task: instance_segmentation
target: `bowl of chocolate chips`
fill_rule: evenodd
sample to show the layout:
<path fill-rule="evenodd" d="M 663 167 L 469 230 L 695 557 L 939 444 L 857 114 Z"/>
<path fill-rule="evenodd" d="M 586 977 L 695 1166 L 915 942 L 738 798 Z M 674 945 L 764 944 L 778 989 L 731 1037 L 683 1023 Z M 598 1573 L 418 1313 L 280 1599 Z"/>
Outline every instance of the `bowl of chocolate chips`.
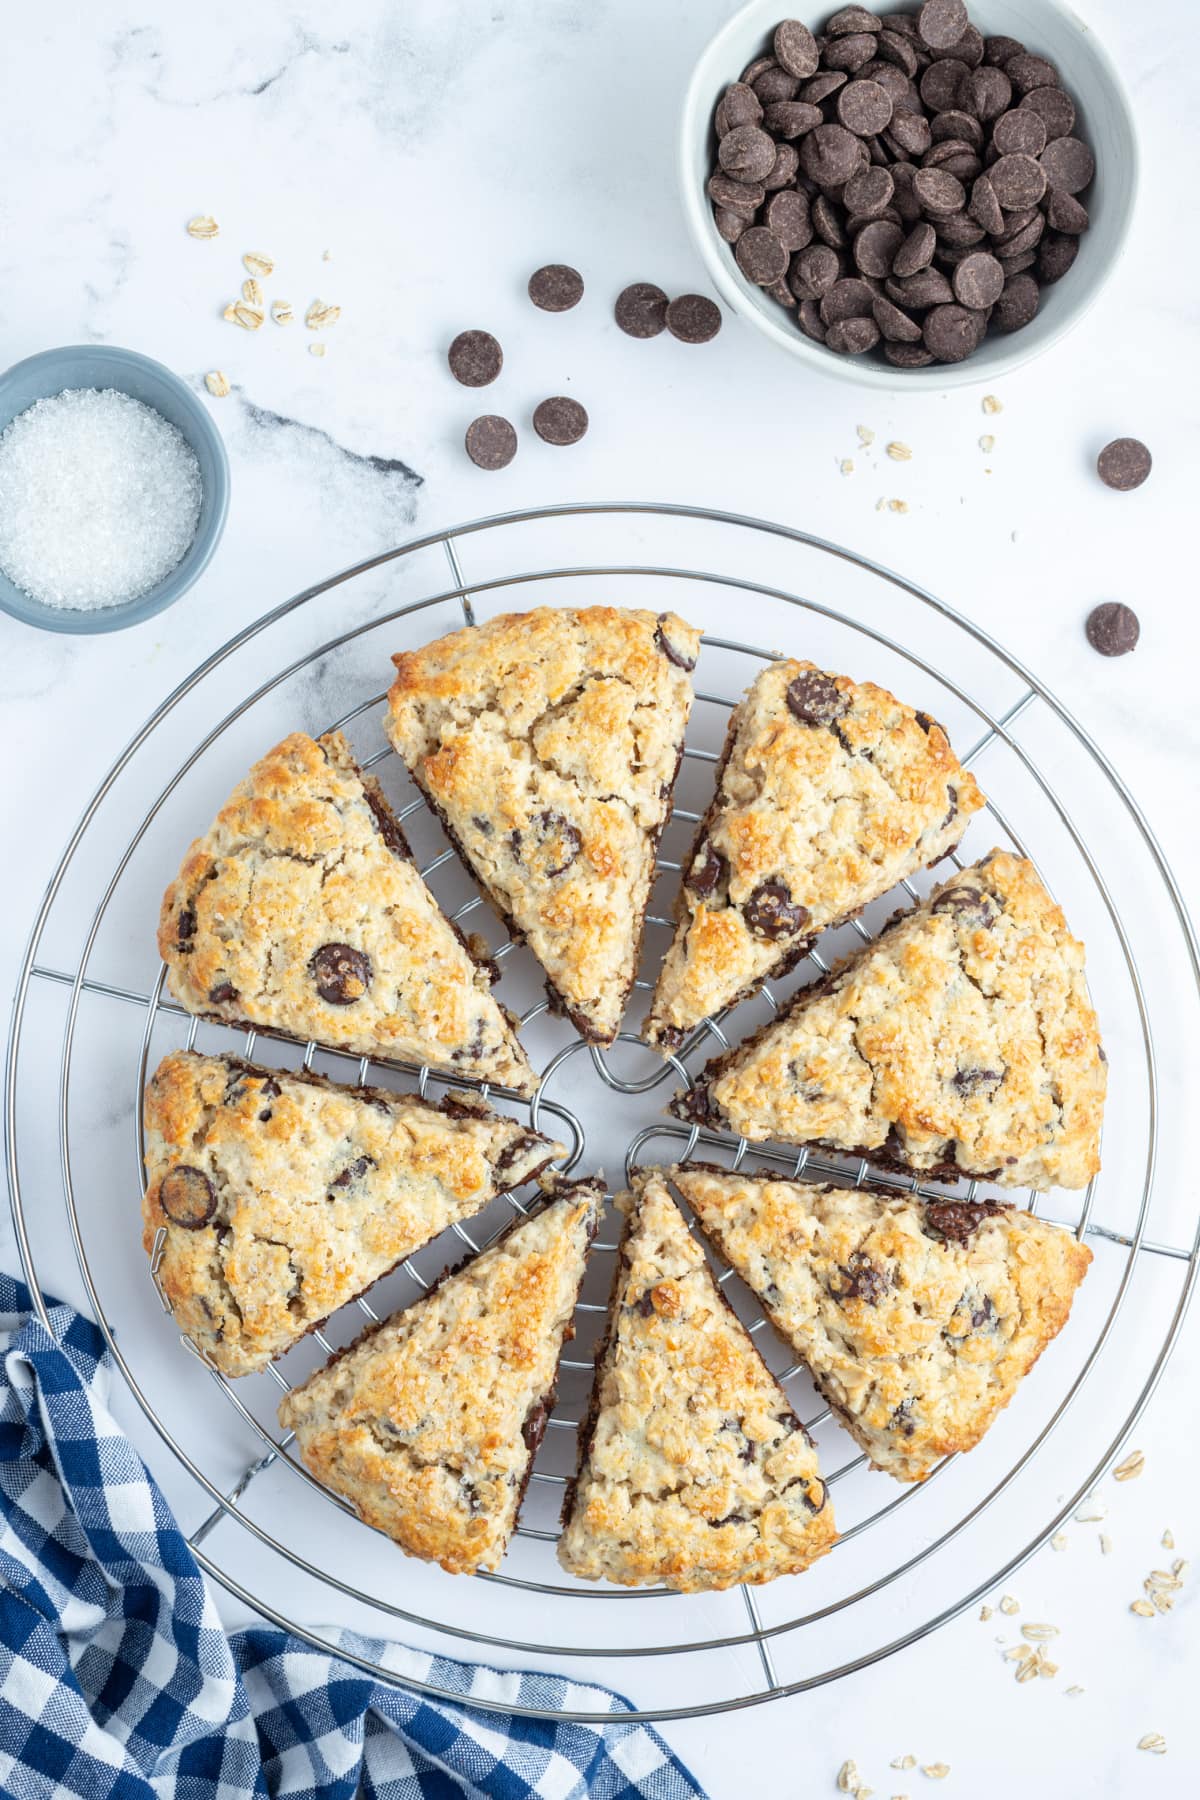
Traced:
<path fill-rule="evenodd" d="M 1084 22 L 1056 0 L 915 0 L 889 9 L 846 5 L 804 18 L 780 17 L 780 0 L 752 0 L 713 37 L 696 66 L 685 99 L 680 141 L 680 173 L 686 217 L 712 279 L 730 307 L 778 345 L 818 369 L 872 386 L 943 388 L 996 379 L 1061 339 L 1094 303 L 1125 246 L 1137 188 L 1138 150 L 1131 109 L 1116 67 Z"/>

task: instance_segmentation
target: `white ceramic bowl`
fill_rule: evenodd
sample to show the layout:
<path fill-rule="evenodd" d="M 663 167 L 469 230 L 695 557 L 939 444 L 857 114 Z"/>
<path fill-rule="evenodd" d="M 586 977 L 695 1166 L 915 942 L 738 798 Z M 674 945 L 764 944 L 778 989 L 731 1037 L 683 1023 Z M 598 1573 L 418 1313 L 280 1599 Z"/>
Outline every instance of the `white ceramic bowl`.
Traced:
<path fill-rule="evenodd" d="M 1038 314 L 1028 327 L 1009 335 L 990 333 L 978 351 L 960 363 L 913 370 L 895 369 L 869 355 L 839 355 L 806 337 L 797 327 L 794 314 L 743 277 L 730 247 L 717 234 L 706 189 L 715 150 L 713 111 L 723 90 L 754 57 L 769 49 L 775 26 L 784 18 L 798 15 L 815 31 L 836 9 L 836 2 L 790 12 L 787 0 L 751 0 L 714 35 L 695 66 L 684 101 L 679 143 L 679 175 L 686 219 L 715 287 L 728 305 L 782 350 L 814 369 L 861 385 L 897 390 L 936 389 L 990 382 L 1048 349 L 1080 320 L 1099 295 L 1123 251 L 1138 187 L 1138 148 L 1130 103 L 1116 68 L 1085 22 L 1059 0 L 968 0 L 971 19 L 985 35 L 1010 35 L 1055 63 L 1077 107 L 1079 133 L 1094 150 L 1098 172 L 1085 198 L 1091 221 L 1072 269 L 1057 283 L 1043 287 Z M 881 0 L 876 11 L 915 10 L 915 0 L 901 6 Z"/>

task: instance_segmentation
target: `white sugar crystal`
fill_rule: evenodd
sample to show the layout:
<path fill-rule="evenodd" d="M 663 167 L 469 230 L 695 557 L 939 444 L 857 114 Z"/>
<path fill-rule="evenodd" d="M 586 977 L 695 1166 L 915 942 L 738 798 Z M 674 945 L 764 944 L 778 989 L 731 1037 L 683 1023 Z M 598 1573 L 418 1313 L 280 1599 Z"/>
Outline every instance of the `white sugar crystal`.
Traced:
<path fill-rule="evenodd" d="M 16 585 L 42 604 L 89 611 L 136 598 L 162 581 L 181 560 L 194 538 L 202 499 L 202 481 L 196 457 L 179 430 L 150 407 L 114 389 L 69 389 L 38 402 L 14 419 L 0 437 L 0 567 Z"/>

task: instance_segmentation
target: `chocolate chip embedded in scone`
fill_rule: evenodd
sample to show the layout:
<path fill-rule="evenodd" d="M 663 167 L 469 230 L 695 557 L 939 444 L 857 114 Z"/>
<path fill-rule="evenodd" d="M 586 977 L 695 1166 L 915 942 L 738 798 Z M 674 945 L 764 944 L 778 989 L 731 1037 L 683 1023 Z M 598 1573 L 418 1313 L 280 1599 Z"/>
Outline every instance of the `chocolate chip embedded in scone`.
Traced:
<path fill-rule="evenodd" d="M 819 932 L 855 914 L 898 882 L 953 848 L 984 799 L 972 776 L 960 766 L 940 725 L 881 689 L 792 660 L 772 663 L 758 677 L 731 717 L 716 795 L 698 833 L 676 905 L 677 933 L 663 967 L 645 1029 L 646 1041 L 668 1050 L 702 1020 L 754 991 L 763 980 L 790 967 Z"/>
<path fill-rule="evenodd" d="M 440 1233 L 546 1169 L 563 1147 L 477 1102 L 450 1095 L 440 1106 L 414 1095 L 338 1086 L 312 1074 L 267 1070 L 237 1059 L 177 1051 L 163 1059 L 147 1086 L 144 1105 L 147 1189 L 143 1205 L 144 1243 L 149 1255 L 160 1245 L 156 1277 L 178 1325 L 210 1362 L 232 1377 L 259 1369 Z"/>
<path fill-rule="evenodd" d="M 472 875 L 484 886 L 497 910 L 540 960 L 559 1003 L 586 1038 L 607 1044 L 615 1037 L 634 976 L 660 835 L 667 821 L 692 695 L 690 675 L 699 654 L 700 633 L 674 614 L 599 608 L 543 608 L 521 615 L 504 615 L 395 658 L 397 674 L 389 696 L 388 735 L 443 823 Z"/>
<path fill-rule="evenodd" d="M 490 993 L 492 971 L 473 957 L 420 878 L 401 829 L 376 782 L 360 772 L 343 737 L 333 733 L 318 742 L 297 732 L 268 752 L 239 784 L 206 835 L 193 844 L 163 902 L 158 940 L 172 992 L 188 1011 L 365 1055 L 428 1065 L 531 1094 L 538 1085 L 509 1020 Z"/>
<path fill-rule="evenodd" d="M 903 1481 L 924 1481 L 942 1457 L 974 1448 L 1068 1317 L 1076 1289 L 1089 1268 L 1092 1253 L 1070 1233 L 1018 1208 L 987 1203 L 937 1202 L 686 1166 L 668 1171 L 712 1245 L 752 1289 L 823 1395 L 876 1467 Z"/>
<path fill-rule="evenodd" d="M 896 917 L 876 940 L 809 989 L 801 989 L 783 1014 L 703 1071 L 698 1086 L 671 1103 L 676 1116 L 697 1122 L 698 1093 L 707 1116 L 750 1140 L 822 1145 L 909 1170 L 987 1177 L 1004 1186 L 1083 1188 L 1097 1171 L 1107 1072 L 1084 972 L 1084 952 L 1029 862 L 997 850 L 954 876 L 917 909 Z M 930 1225 L 956 1235 L 975 1214 L 958 1202 L 930 1211 Z"/>

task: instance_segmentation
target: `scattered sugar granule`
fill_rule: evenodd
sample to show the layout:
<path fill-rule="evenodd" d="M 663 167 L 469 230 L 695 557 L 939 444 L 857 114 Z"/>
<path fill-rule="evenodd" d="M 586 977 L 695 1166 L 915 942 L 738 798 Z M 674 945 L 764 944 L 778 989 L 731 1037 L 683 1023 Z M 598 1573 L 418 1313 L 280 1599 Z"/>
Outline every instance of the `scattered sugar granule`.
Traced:
<path fill-rule="evenodd" d="M 978 441 L 980 450 L 985 454 L 989 454 L 994 450 L 996 438 L 990 434 L 985 434 L 980 436 Z"/>
<path fill-rule="evenodd" d="M 189 220 L 186 228 L 189 235 L 198 240 L 215 239 L 219 233 L 219 227 L 217 221 L 209 215 L 200 215 Z"/>
<path fill-rule="evenodd" d="M 899 462 L 906 462 L 912 459 L 913 453 L 911 447 L 901 441 L 891 441 L 886 446 L 886 453 L 891 460 Z"/>
<path fill-rule="evenodd" d="M 1122 1482 L 1137 1478 L 1143 1471 L 1145 1464 L 1144 1454 L 1139 1450 L 1132 1452 L 1119 1464 L 1112 1471 L 1115 1480 Z"/>
<path fill-rule="evenodd" d="M 859 424 L 856 428 L 857 437 L 860 443 L 863 447 L 869 447 L 875 440 L 875 431 L 865 425 Z"/>
<path fill-rule="evenodd" d="M 983 412 L 988 415 L 994 415 L 1000 413 L 1003 409 L 1003 404 L 998 397 L 992 394 L 988 394 L 983 397 L 981 404 Z"/>
<path fill-rule="evenodd" d="M 204 378 L 207 390 L 213 397 L 227 397 L 231 390 L 231 385 L 227 376 L 220 369 L 207 372 Z"/>
<path fill-rule="evenodd" d="M 243 263 L 251 276 L 267 279 L 273 274 L 275 266 L 273 259 L 264 254 L 256 252 L 248 252 L 243 255 Z"/>
<path fill-rule="evenodd" d="M 202 481 L 196 457 L 179 430 L 149 406 L 113 389 L 69 389 L 39 401 L 16 417 L 0 436 L 0 568 L 32 598 L 52 606 L 88 611 L 133 599 L 155 586 L 178 564 L 194 538 L 202 497 Z"/>

